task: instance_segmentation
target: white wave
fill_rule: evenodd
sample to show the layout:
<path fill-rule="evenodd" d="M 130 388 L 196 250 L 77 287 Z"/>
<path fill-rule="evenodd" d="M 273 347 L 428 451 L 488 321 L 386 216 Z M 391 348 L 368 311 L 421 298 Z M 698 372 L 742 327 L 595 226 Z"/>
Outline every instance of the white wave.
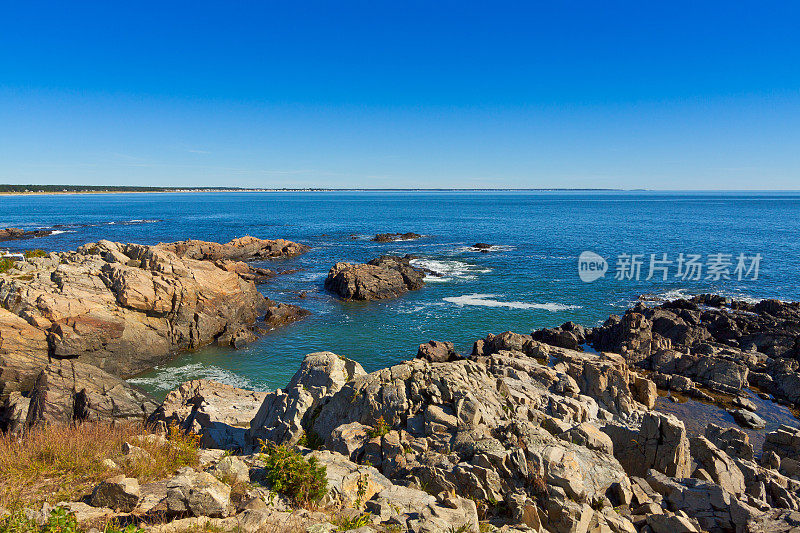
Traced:
<path fill-rule="evenodd" d="M 208 379 L 236 387 L 252 390 L 258 389 L 251 380 L 247 378 L 216 366 L 206 366 L 200 363 L 191 363 L 183 366 L 164 368 L 155 367 L 156 374 L 152 376 L 132 378 L 127 381 L 132 384 L 150 387 L 164 391 L 170 391 L 187 381 L 195 379 Z"/>
<path fill-rule="evenodd" d="M 580 309 L 581 306 L 563 304 L 559 303 L 530 303 L 514 301 L 502 301 L 495 299 L 496 295 L 490 294 L 475 294 L 464 295 L 456 297 L 444 297 L 445 301 L 461 306 L 466 306 L 501 307 L 516 309 L 536 309 L 545 310 L 553 312 L 576 309 Z"/>
<path fill-rule="evenodd" d="M 476 274 L 487 273 L 492 271 L 490 268 L 480 267 L 462 261 L 454 260 L 445 260 L 423 259 L 417 258 L 410 261 L 412 266 L 429 270 L 436 274 L 436 276 L 426 276 L 426 281 L 435 277 L 471 280 L 477 278 Z"/>
<path fill-rule="evenodd" d="M 438 283 L 449 282 L 453 280 L 453 278 L 444 276 L 426 275 L 423 280 L 427 283 Z"/>
<path fill-rule="evenodd" d="M 461 253 L 474 252 L 482 253 L 483 252 L 497 252 L 512 251 L 516 249 L 516 247 L 511 245 L 492 245 L 487 248 L 477 248 L 473 246 L 464 246 L 457 249 L 457 251 Z"/>
<path fill-rule="evenodd" d="M 307 273 L 302 273 L 297 277 L 298 281 L 309 282 L 313 282 L 327 277 L 327 272 L 305 272 Z"/>
<path fill-rule="evenodd" d="M 76 233 L 76 231 L 72 230 L 55 230 L 51 231 L 50 235 L 57 235 L 67 233 Z"/>

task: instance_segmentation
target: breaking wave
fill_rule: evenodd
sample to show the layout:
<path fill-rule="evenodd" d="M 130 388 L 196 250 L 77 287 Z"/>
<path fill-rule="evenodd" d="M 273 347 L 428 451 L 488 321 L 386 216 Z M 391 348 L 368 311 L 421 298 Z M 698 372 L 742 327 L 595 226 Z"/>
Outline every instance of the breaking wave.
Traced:
<path fill-rule="evenodd" d="M 444 301 L 461 306 L 477 306 L 497 308 L 502 307 L 513 309 L 536 309 L 554 312 L 576 309 L 580 309 L 581 306 L 563 304 L 559 303 L 532 303 L 513 301 L 503 301 L 495 299 L 496 295 L 490 294 L 479 294 L 478 293 L 454 297 L 445 297 Z"/>
<path fill-rule="evenodd" d="M 155 367 L 156 375 L 132 378 L 127 381 L 132 384 L 162 391 L 170 391 L 187 381 L 195 379 L 208 379 L 236 387 L 252 390 L 259 390 L 257 384 L 245 377 L 213 365 L 207 366 L 200 363 L 191 363 L 183 366 L 163 368 Z"/>

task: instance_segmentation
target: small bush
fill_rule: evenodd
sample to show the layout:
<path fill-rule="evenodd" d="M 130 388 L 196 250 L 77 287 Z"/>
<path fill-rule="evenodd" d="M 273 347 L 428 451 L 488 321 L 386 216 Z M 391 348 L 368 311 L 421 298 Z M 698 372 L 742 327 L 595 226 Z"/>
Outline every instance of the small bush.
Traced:
<path fill-rule="evenodd" d="M 309 448 L 313 450 L 318 450 L 323 448 L 324 442 L 321 438 L 315 431 L 309 429 L 305 430 L 298 442 L 298 445 Z"/>
<path fill-rule="evenodd" d="M 24 252 L 24 256 L 26 259 L 42 257 L 47 257 L 48 253 L 41 249 L 34 249 L 32 250 L 27 250 Z"/>
<path fill-rule="evenodd" d="M 262 443 L 262 455 L 264 462 L 265 480 L 273 491 L 280 493 L 289 498 L 296 504 L 300 506 L 307 506 L 320 500 L 327 492 L 327 474 L 325 465 L 320 465 L 316 458 L 307 459 L 300 454 L 287 448 L 269 443 Z"/>
<path fill-rule="evenodd" d="M 337 531 L 341 532 L 348 531 L 371 525 L 372 521 L 372 517 L 370 513 L 364 513 L 356 517 L 347 517 L 341 516 L 333 518 L 333 522 L 337 527 Z"/>
<path fill-rule="evenodd" d="M 4 273 L 7 272 L 14 266 L 15 262 L 11 259 L 6 257 L 2 257 L 1 259 L 0 257 L 0 273 Z"/>
<path fill-rule="evenodd" d="M 370 438 L 382 437 L 389 433 L 391 427 L 385 420 L 383 416 L 380 416 L 375 423 L 372 428 L 368 429 L 367 433 Z"/>

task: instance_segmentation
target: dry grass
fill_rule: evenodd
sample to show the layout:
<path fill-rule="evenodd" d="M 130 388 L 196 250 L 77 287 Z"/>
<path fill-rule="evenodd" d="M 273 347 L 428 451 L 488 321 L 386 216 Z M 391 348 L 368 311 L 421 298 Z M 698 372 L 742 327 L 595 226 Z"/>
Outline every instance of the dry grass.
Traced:
<path fill-rule="evenodd" d="M 26 507 L 39 507 L 44 502 L 55 503 L 66 500 L 75 500 L 89 493 L 96 484 L 108 477 L 122 473 L 130 477 L 136 477 L 142 483 L 168 477 L 181 466 L 195 466 L 198 462 L 197 439 L 174 430 L 168 435 L 169 443 L 135 438 L 152 434 L 142 423 L 130 423 L 87 422 L 76 425 L 49 426 L 33 430 L 21 439 L 0 434 L 0 507 L 11 509 Z M 153 459 L 132 459 L 122 455 L 122 444 L 128 442 L 146 450 Z M 109 458 L 117 464 L 119 468 L 110 468 L 102 463 Z"/>

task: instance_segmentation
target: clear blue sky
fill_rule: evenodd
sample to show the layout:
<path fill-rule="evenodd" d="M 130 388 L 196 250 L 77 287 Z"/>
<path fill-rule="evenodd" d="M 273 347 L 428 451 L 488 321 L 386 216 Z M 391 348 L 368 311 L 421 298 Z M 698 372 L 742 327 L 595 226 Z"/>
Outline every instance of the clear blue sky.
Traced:
<path fill-rule="evenodd" d="M 796 2 L 566 1 L 530 2 L 171 2 L 39 2 L 29 0 L 0 3 L 0 183 L 381 187 L 605 187 L 675 189 L 800 189 L 800 4 Z"/>

